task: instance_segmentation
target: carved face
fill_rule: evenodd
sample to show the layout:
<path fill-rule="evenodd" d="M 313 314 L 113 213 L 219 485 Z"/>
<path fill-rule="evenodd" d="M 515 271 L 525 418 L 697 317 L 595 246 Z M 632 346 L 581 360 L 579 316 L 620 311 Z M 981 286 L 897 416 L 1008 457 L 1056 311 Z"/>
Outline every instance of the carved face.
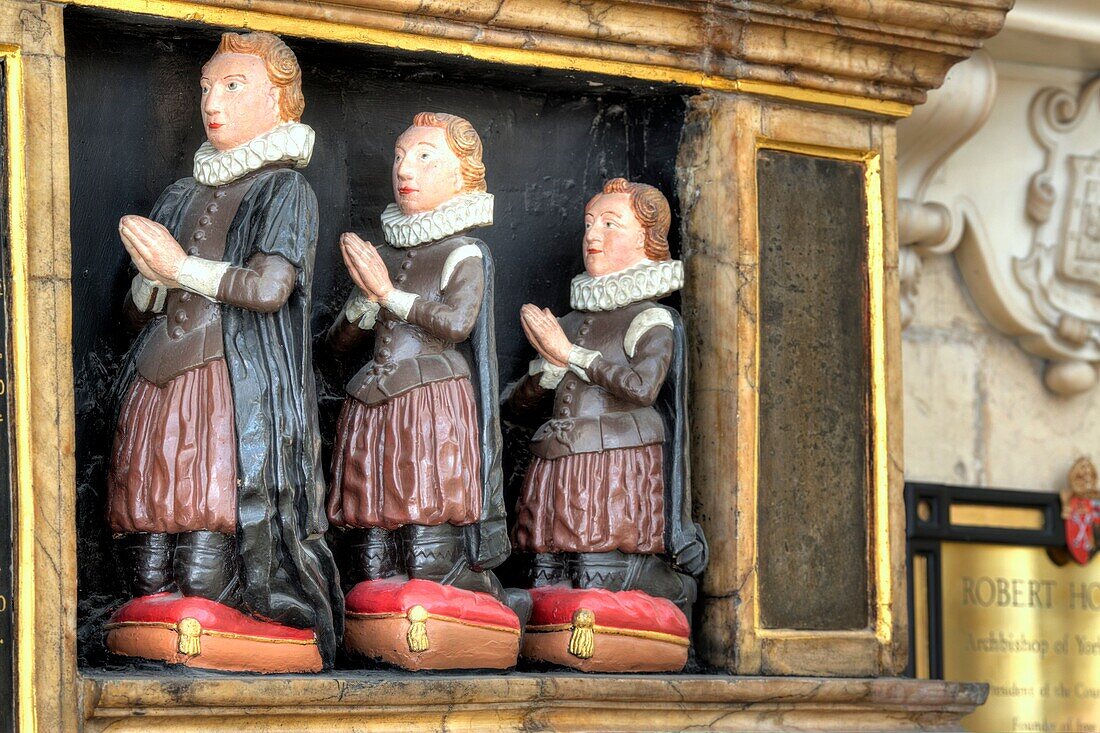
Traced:
<path fill-rule="evenodd" d="M 630 195 L 625 193 L 612 193 L 597 195 L 588 205 L 585 212 L 584 258 L 585 268 L 589 275 L 600 276 L 624 270 L 644 260 L 645 230 L 633 212 L 630 202 Z"/>
<path fill-rule="evenodd" d="M 202 117 L 208 140 L 216 149 L 223 151 L 237 147 L 276 127 L 281 121 L 279 110 L 279 89 L 270 81 L 263 60 L 256 55 L 228 53 L 215 56 L 204 67 L 200 82 L 202 93 Z"/>
<path fill-rule="evenodd" d="M 392 178 L 395 200 L 402 213 L 408 215 L 432 210 L 462 192 L 463 186 L 459 159 L 447 143 L 444 130 L 438 127 L 412 126 L 399 137 L 396 143 Z"/>

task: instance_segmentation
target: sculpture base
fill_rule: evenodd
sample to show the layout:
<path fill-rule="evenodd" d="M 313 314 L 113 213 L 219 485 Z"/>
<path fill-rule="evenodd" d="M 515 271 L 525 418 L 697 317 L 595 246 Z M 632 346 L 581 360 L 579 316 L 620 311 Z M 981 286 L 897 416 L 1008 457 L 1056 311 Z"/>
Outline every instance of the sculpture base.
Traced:
<path fill-rule="evenodd" d="M 220 603 L 201 598 L 183 597 L 178 594 L 163 593 L 132 599 L 116 611 L 106 625 L 108 650 L 116 654 L 205 669 L 235 672 L 282 673 L 322 671 L 322 662 L 313 632 L 257 619 Z"/>
<path fill-rule="evenodd" d="M 84 732 L 145 733 L 151 729 L 194 730 L 292 730 L 302 733 L 314 732 L 424 730 L 662 731 L 688 729 L 724 731 L 962 731 L 960 719 L 986 699 L 985 685 L 891 678 L 869 679 L 773 677 L 738 677 L 723 675 L 585 675 L 576 673 L 444 674 L 427 675 L 398 671 L 344 671 L 292 678 L 204 676 L 84 673 Z"/>
<path fill-rule="evenodd" d="M 351 652 L 410 670 L 505 669 L 515 666 L 519 654 L 520 622 L 513 611 L 488 594 L 464 590 L 424 580 L 394 579 L 360 582 L 348 594 L 346 600 L 345 647 Z"/>

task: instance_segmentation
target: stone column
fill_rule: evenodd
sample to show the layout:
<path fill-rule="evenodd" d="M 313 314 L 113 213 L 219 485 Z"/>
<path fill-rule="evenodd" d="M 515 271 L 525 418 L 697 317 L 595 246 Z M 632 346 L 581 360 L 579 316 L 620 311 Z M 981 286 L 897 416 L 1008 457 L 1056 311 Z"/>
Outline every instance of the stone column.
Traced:
<path fill-rule="evenodd" d="M 900 418 L 901 396 L 897 274 L 895 135 L 892 120 L 862 113 L 824 110 L 746 95 L 712 93 L 693 97 L 679 156 L 684 256 L 688 272 L 684 301 L 691 343 L 693 488 L 697 511 L 713 551 L 701 593 L 700 653 L 706 662 L 743 674 L 876 676 L 899 673 L 907 661 Z"/>
<path fill-rule="evenodd" d="M 5 270 L 4 296 L 8 299 L 10 344 L 0 345 L 12 381 L 2 399 L 7 399 L 12 423 L 3 426 L 16 448 L 12 458 L 12 486 L 16 508 L 16 560 L 14 593 L 17 725 L 18 730 L 75 730 L 77 725 L 75 618 L 76 602 L 74 450 L 69 223 L 68 137 L 62 8 L 59 4 L 13 0 L 0 4 L 0 50 L 4 75 L 4 117 L 3 214 Z"/>

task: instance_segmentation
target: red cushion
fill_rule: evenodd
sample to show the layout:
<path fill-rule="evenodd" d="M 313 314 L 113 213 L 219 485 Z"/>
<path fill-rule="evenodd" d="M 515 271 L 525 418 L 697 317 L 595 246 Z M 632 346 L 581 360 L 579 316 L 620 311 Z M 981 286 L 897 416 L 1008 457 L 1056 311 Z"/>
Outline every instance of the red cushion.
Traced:
<path fill-rule="evenodd" d="M 176 593 L 161 593 L 132 599 L 115 612 L 110 621 L 114 623 L 138 622 L 175 624 L 186 617 L 194 618 L 206 630 L 277 639 L 304 641 L 314 641 L 314 630 L 295 628 L 257 618 L 220 603 L 199 597 L 183 597 Z"/>
<path fill-rule="evenodd" d="M 421 605 L 428 613 L 477 624 L 486 624 L 519 630 L 519 620 L 512 610 L 489 594 L 470 591 L 425 580 L 404 580 L 397 578 L 360 582 L 347 595 L 345 602 L 347 614 L 405 614 L 412 606 Z"/>
<path fill-rule="evenodd" d="M 534 604 L 530 625 L 535 626 L 570 624 L 577 609 L 584 608 L 594 612 L 596 626 L 663 633 L 687 638 L 691 635 L 687 618 L 677 606 L 667 599 L 653 597 L 641 591 L 625 591 L 615 592 L 602 589 L 575 589 L 558 586 L 534 588 L 530 591 Z"/>

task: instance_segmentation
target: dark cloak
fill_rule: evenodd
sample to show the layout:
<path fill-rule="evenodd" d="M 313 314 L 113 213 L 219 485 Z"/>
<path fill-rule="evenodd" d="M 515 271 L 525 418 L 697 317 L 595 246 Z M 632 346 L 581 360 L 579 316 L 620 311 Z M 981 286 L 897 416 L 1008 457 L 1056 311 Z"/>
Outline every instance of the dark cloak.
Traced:
<path fill-rule="evenodd" d="M 297 267 L 297 284 L 286 303 L 277 312 L 266 314 L 224 304 L 220 305 L 225 356 L 233 393 L 238 458 L 237 547 L 242 610 L 294 627 L 315 629 L 323 664 L 332 666 L 338 637 L 342 636 L 343 604 L 336 567 L 324 537 L 327 526 L 310 329 L 311 288 L 318 229 L 318 209 L 315 195 L 301 173 L 281 167 L 273 167 L 256 174 L 228 231 L 224 261 L 242 267 L 256 253 L 281 256 Z M 150 216 L 179 239 L 183 216 L 191 200 L 203 187 L 191 177 L 176 182 L 163 193 Z M 114 390 L 115 415 L 136 376 L 136 354 L 160 321 L 158 317 L 146 326 L 127 355 Z"/>
<path fill-rule="evenodd" d="M 665 533 L 665 547 L 674 565 L 681 571 L 694 576 L 700 575 L 706 567 L 709 552 L 701 527 L 692 520 L 687 393 L 688 381 L 686 334 L 682 320 L 677 310 L 659 305 L 669 314 L 673 323 L 673 352 L 666 378 L 655 404 L 665 423 L 664 455 L 666 516 Z"/>
<path fill-rule="evenodd" d="M 481 259 L 485 284 L 479 314 L 469 338 L 457 347 L 466 357 L 472 368 L 471 380 L 478 408 L 481 461 L 482 508 L 480 521 L 467 527 L 465 531 L 467 559 L 474 570 L 487 570 L 496 567 L 508 557 L 512 548 L 508 537 L 506 510 L 503 493 L 503 476 L 501 460 L 502 440 L 499 419 L 499 394 L 495 336 L 494 305 L 494 266 L 491 254 L 486 244 L 475 238 L 467 238 L 469 243 L 476 245 L 482 253 Z"/>

